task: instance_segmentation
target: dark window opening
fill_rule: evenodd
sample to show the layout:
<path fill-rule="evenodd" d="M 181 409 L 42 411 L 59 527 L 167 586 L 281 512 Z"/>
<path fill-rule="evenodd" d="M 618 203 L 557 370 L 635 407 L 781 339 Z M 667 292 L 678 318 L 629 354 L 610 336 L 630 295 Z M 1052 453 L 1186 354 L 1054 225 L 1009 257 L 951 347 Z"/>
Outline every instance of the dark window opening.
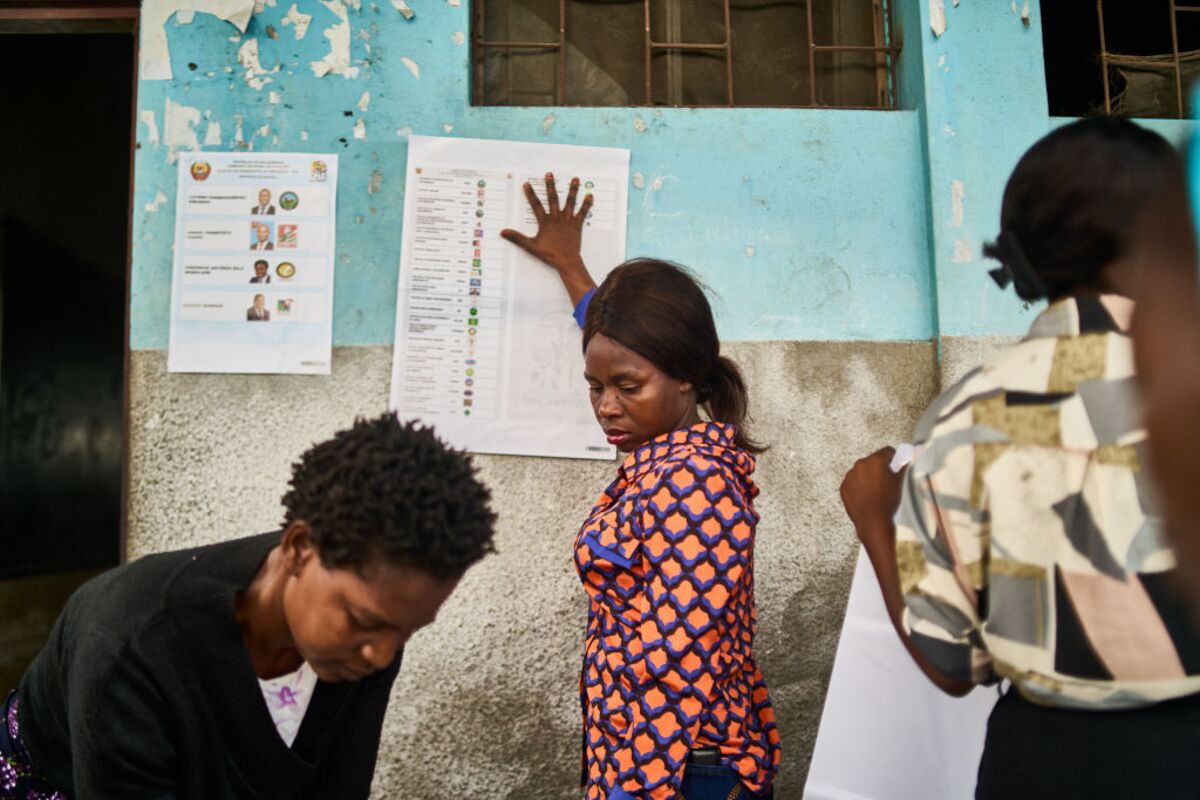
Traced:
<path fill-rule="evenodd" d="M 5 159 L 0 189 L 0 543 L 0 579 L 103 568 L 119 563 L 121 545 L 126 291 L 134 69 L 133 33 L 0 33 L 0 71 L 9 76 L 4 93 L 4 125 L 0 127 L 0 149 Z M 25 29 L 36 29 L 36 21 L 25 20 Z"/>
<path fill-rule="evenodd" d="M 898 49 L 893 45 L 889 0 L 626 0 L 473 0 L 473 102 L 477 105 L 534 106 L 722 106 L 892 108 L 896 107 L 895 71 Z"/>
<path fill-rule="evenodd" d="M 1170 0 L 1056 0 L 1042 3 L 1043 36 L 1049 108 L 1052 116 L 1084 116 L 1101 113 L 1148 118 L 1183 118 L 1190 114 L 1189 88 L 1200 75 L 1200 2 L 1186 4 Z"/>

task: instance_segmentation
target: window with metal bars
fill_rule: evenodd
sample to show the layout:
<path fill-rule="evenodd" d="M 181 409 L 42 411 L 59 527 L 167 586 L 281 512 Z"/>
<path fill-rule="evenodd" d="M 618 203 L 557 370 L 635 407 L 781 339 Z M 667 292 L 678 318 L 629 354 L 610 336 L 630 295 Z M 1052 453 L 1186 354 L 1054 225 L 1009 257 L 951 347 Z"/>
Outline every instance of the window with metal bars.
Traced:
<path fill-rule="evenodd" d="M 890 0 L 472 0 L 473 103 L 480 106 L 693 106 L 824 107 L 887 109 L 896 107 L 895 67 L 899 48 L 893 44 Z"/>
<path fill-rule="evenodd" d="M 1083 116 L 1100 113 L 1149 118 L 1183 118 L 1189 114 L 1188 88 L 1200 77 L 1200 0 L 1043 0 L 1041 7 L 1049 111 L 1055 116 Z"/>

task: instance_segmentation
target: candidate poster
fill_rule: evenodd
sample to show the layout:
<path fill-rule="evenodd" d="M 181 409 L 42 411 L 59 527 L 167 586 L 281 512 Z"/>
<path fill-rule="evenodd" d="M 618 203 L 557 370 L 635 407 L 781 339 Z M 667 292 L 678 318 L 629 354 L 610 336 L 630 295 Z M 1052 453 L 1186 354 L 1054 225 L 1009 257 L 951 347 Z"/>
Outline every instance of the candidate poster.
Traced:
<path fill-rule="evenodd" d="M 168 372 L 329 374 L 330 369 L 335 240 L 337 156 L 324 154 L 195 152 L 180 156 L 176 209 L 174 260 L 172 275 Z"/>

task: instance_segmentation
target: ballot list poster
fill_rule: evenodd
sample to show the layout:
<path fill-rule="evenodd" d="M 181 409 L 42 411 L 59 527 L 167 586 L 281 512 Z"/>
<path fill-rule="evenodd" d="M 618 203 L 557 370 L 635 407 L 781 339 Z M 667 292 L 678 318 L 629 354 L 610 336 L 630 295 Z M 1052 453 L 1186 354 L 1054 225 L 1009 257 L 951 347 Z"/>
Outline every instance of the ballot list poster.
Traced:
<path fill-rule="evenodd" d="M 590 193 L 595 201 L 583 233 L 583 256 L 597 282 L 624 258 L 629 152 L 618 149 L 414 136 L 409 139 L 391 398 L 392 407 L 401 417 L 430 423 L 451 444 L 474 452 L 607 459 L 615 455 L 593 416 L 583 375 L 580 332 L 572 316 L 573 309 L 556 272 L 499 236 L 504 227 L 534 234 L 537 226 L 522 189 L 528 180 L 545 204 L 545 172 L 555 173 L 559 198 L 566 198 L 570 177 L 580 177 L 579 200 Z"/>
<path fill-rule="evenodd" d="M 174 372 L 329 374 L 330 370 L 338 156 L 328 154 L 199 152 L 182 155 L 179 162 L 171 298 L 168 370 Z"/>

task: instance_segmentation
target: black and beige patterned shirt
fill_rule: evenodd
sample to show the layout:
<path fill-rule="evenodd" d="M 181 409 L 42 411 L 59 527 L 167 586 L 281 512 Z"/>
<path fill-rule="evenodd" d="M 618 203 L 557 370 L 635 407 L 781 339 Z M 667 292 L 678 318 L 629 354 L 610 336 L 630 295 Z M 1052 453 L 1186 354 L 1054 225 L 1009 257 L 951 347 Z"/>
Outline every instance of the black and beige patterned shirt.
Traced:
<path fill-rule="evenodd" d="M 1103 296 L 1060 300 L 1038 316 L 1027 338 L 976 369 L 937 399 L 917 426 L 915 459 L 906 473 L 897 523 L 897 558 L 906 607 L 904 623 L 916 647 L 944 674 L 978 684 L 1009 678 L 1028 699 L 1048 705 L 1096 709 L 1127 708 L 1200 692 L 1200 638 L 1173 592 L 1174 554 L 1163 536 L 1151 482 L 1142 468 L 1146 438 L 1140 422 L 1129 326 L 1134 304 L 1121 296 Z"/>

